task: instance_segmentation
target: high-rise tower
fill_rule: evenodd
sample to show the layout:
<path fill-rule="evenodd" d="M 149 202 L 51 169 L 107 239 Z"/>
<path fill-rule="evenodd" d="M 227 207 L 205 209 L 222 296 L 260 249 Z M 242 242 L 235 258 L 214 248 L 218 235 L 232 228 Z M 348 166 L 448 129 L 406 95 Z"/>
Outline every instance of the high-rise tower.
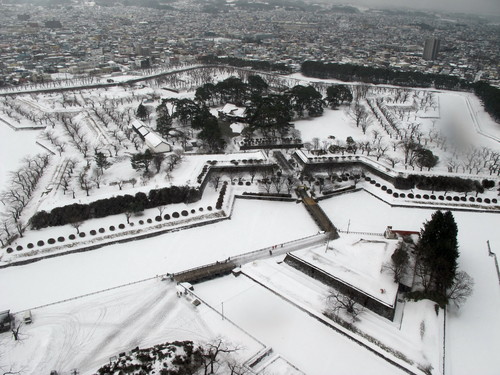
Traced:
<path fill-rule="evenodd" d="M 426 60 L 435 60 L 439 51 L 440 43 L 440 39 L 433 37 L 426 39 L 424 47 L 423 58 Z"/>

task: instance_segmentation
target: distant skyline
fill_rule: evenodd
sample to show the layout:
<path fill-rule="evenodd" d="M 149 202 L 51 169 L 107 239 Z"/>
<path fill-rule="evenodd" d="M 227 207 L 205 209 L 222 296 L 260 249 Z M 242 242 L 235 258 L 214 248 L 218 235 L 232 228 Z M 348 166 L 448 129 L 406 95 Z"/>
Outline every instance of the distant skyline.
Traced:
<path fill-rule="evenodd" d="M 349 4 L 371 7 L 385 7 L 408 8 L 419 10 L 424 10 L 422 9 L 475 14 L 480 14 L 494 16 L 500 16 L 500 0 L 422 0 L 418 1 L 410 0 L 348 0 L 344 1 L 340 0 L 325 0 L 337 4 Z"/>

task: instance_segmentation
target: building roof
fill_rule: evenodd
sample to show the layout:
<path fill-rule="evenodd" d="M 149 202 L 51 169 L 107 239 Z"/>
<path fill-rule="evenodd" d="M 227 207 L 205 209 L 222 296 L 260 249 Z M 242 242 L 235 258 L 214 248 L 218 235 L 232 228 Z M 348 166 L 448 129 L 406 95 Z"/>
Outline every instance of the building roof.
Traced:
<path fill-rule="evenodd" d="M 246 108 L 242 107 L 237 107 L 237 106 L 233 104 L 228 103 L 222 108 L 221 112 L 228 116 L 243 117 L 247 116 L 246 115 Z"/>
<path fill-rule="evenodd" d="M 149 146 L 155 148 L 159 146 L 161 144 L 166 144 L 167 142 L 160 137 L 160 136 L 155 133 L 151 132 L 147 132 L 149 133 L 145 134 L 145 141 L 148 145 Z"/>

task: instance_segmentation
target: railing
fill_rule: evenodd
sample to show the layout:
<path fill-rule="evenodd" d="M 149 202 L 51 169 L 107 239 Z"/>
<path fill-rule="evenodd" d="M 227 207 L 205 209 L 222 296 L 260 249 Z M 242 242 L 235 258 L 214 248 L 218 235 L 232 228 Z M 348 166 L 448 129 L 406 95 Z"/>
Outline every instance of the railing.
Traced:
<path fill-rule="evenodd" d="M 183 271 L 172 274 L 173 277 L 180 276 L 185 274 L 215 267 L 226 262 L 230 262 L 236 266 L 264 257 L 279 255 L 288 252 L 290 246 L 298 245 L 300 243 L 306 243 L 303 245 L 309 245 L 326 239 L 328 235 L 324 233 L 320 233 L 290 241 L 277 245 L 269 246 L 256 250 L 248 252 L 232 257 L 227 258 L 222 261 L 218 261 L 196 267 Z"/>
<path fill-rule="evenodd" d="M 488 248 L 488 252 L 489 256 L 495 257 L 494 258 L 495 265 L 496 267 L 497 275 L 500 285 L 500 270 L 498 261 L 496 253 L 492 252 L 491 249 L 490 244 L 488 239 L 487 244 Z"/>
<path fill-rule="evenodd" d="M 98 294 L 132 285 L 141 283 L 159 278 L 166 275 L 158 275 L 156 276 L 147 278 L 132 282 L 131 282 L 113 287 L 107 288 L 102 290 L 96 291 L 81 295 L 53 302 L 41 305 L 27 309 L 18 311 L 12 314 L 17 314 L 25 312 L 25 311 L 39 309 L 71 301 Z"/>
<path fill-rule="evenodd" d="M 374 236 L 379 236 L 383 237 L 384 235 L 384 233 L 366 232 L 361 232 L 349 230 L 346 231 L 342 230 L 338 230 L 340 233 L 351 234 L 367 235 Z"/>

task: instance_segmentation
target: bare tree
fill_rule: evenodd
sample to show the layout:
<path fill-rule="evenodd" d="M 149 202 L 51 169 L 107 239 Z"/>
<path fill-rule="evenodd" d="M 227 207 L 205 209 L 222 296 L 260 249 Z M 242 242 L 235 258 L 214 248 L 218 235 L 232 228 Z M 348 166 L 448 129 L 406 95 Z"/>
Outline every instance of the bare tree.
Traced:
<path fill-rule="evenodd" d="M 375 157 L 376 155 L 376 160 L 378 161 L 381 157 L 385 155 L 388 149 L 388 146 L 383 146 L 381 145 L 377 147 Z"/>
<path fill-rule="evenodd" d="M 166 207 L 167 206 L 161 205 L 163 206 L 158 206 L 157 208 L 159 212 L 159 215 L 162 216 L 164 211 L 165 211 Z"/>
<path fill-rule="evenodd" d="M 386 157 L 386 159 L 391 165 L 393 169 L 397 164 L 398 164 L 402 161 L 401 160 L 397 158 L 393 157 Z"/>
<path fill-rule="evenodd" d="M 236 352 L 241 348 L 229 346 L 220 338 L 218 338 L 213 341 L 206 344 L 205 346 L 201 348 L 202 353 L 202 357 L 204 361 L 204 375 L 214 374 L 216 368 L 219 364 L 219 356 L 224 353 L 224 354 L 228 354 Z"/>
<path fill-rule="evenodd" d="M 87 174 L 87 169 L 85 168 L 79 175 L 79 181 L 81 189 L 86 191 L 86 195 L 88 196 L 90 195 L 89 193 L 92 188 L 92 184 Z"/>
<path fill-rule="evenodd" d="M 327 304 L 328 302 L 327 312 L 330 312 L 337 316 L 342 312 L 345 312 L 351 319 L 353 323 L 359 320 L 358 316 L 364 311 L 364 308 L 355 301 L 353 297 L 350 293 L 343 294 L 331 288 L 327 297 Z"/>
<path fill-rule="evenodd" d="M 221 176 L 217 174 L 213 174 L 210 179 L 210 183 L 214 188 L 216 192 L 218 188 L 220 182 Z"/>
<path fill-rule="evenodd" d="M 446 295 L 449 301 L 452 301 L 457 308 L 461 306 L 473 292 L 474 283 L 474 279 L 468 274 L 464 271 L 459 271 L 456 275 L 452 287 L 448 290 Z"/>
<path fill-rule="evenodd" d="M 281 191 L 282 187 L 284 183 L 284 179 L 282 177 L 280 173 L 279 173 L 276 175 L 271 177 L 271 182 L 272 184 L 275 188 L 277 193 L 279 194 Z"/>
<path fill-rule="evenodd" d="M 83 223 L 82 221 L 76 220 L 75 221 L 71 221 L 70 224 L 77 232 L 78 235 L 80 233 L 79 229 Z"/>
<path fill-rule="evenodd" d="M 230 373 L 230 375 L 244 375 L 249 373 L 249 370 L 243 365 L 239 362 L 233 359 L 230 359 L 227 361 L 227 365 L 229 369 Z"/>
<path fill-rule="evenodd" d="M 102 179 L 103 174 L 101 170 L 99 169 L 95 169 L 90 180 L 96 185 L 97 189 L 100 189 L 100 186 Z"/>
<path fill-rule="evenodd" d="M 288 175 L 284 176 L 284 182 L 286 186 L 288 194 L 290 194 L 293 189 L 294 185 L 294 180 L 292 175 Z"/>
<path fill-rule="evenodd" d="M 19 341 L 22 340 L 22 336 L 23 336 L 20 332 L 21 327 L 23 322 L 17 321 L 17 319 L 13 318 L 13 320 L 11 323 L 11 331 L 13 335 L 13 337 L 15 341 Z"/>
<path fill-rule="evenodd" d="M 361 127 L 363 134 L 366 134 L 367 129 L 371 123 L 370 120 L 370 118 L 367 113 L 367 115 L 360 119 L 359 126 Z"/>
<path fill-rule="evenodd" d="M 349 114 L 350 116 L 354 121 L 356 126 L 360 127 L 361 123 L 367 121 L 368 115 L 367 111 L 365 109 L 361 104 L 357 103 L 352 107 L 352 108 Z"/>

